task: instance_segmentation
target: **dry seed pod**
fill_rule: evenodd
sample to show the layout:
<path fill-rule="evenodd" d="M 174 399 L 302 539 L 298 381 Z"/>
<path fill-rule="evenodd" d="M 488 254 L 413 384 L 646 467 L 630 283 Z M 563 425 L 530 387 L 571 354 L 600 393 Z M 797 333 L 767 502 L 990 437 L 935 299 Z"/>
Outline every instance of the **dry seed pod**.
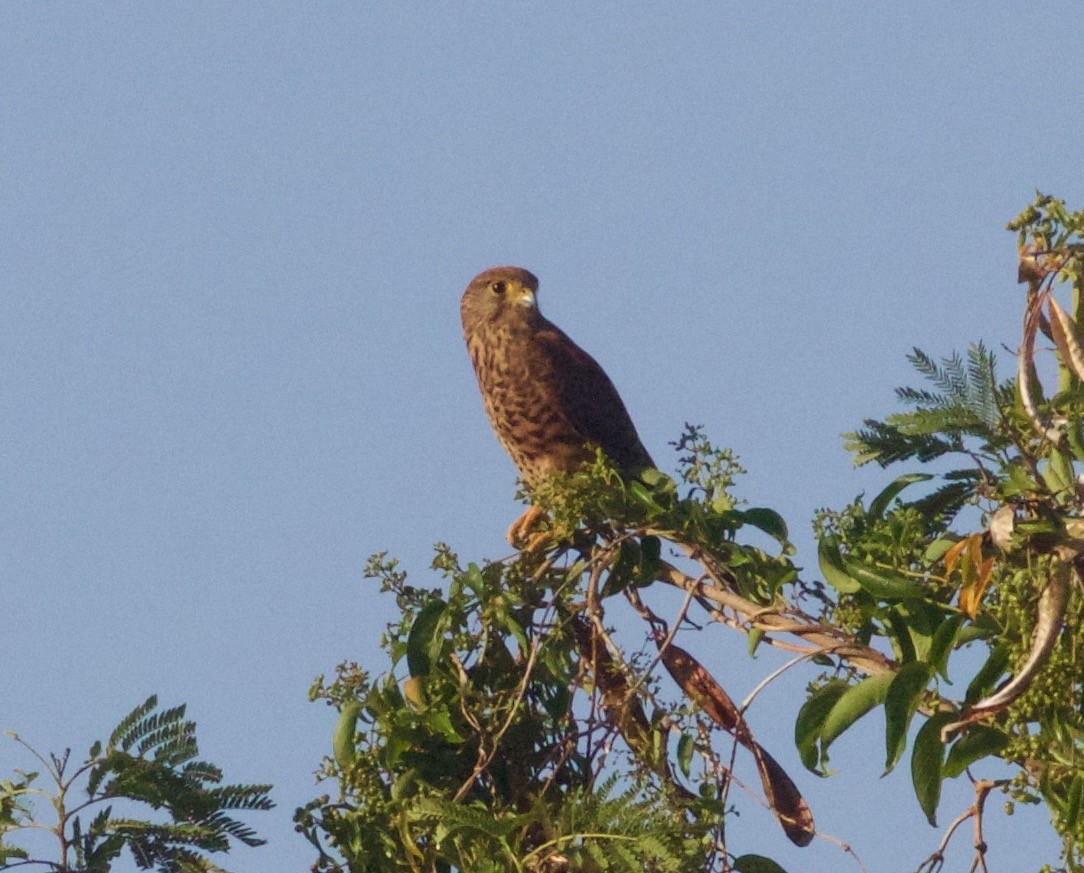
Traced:
<path fill-rule="evenodd" d="M 960 719 L 944 726 L 941 732 L 942 740 L 946 742 L 953 736 L 969 725 L 1006 709 L 1030 687 L 1038 671 L 1046 661 L 1059 636 L 1071 586 L 1070 582 L 1073 572 L 1071 565 L 1058 561 L 1039 599 L 1037 618 L 1030 653 L 1015 675 L 992 694 L 964 710 Z"/>
<path fill-rule="evenodd" d="M 630 694 L 627 680 L 624 673 L 615 663 L 602 638 L 591 624 L 579 615 L 572 619 L 572 626 L 581 655 L 590 667 L 595 682 L 601 693 L 602 706 L 608 721 L 621 733 L 632 750 L 642 759 L 654 765 L 653 745 L 651 737 L 651 728 L 639 698 L 634 694 Z"/>
<path fill-rule="evenodd" d="M 798 846 L 808 845 L 816 833 L 812 814 L 798 789 L 782 767 L 755 740 L 737 707 L 715 679 L 691 654 L 672 644 L 667 646 L 660 643 L 660 658 L 675 681 L 696 704 L 718 725 L 731 732 L 740 743 L 753 753 L 768 803 L 788 838 Z"/>
<path fill-rule="evenodd" d="M 1050 315 L 1050 323 L 1053 339 L 1058 349 L 1063 365 L 1069 367 L 1077 379 L 1084 380 L 1084 353 L 1071 318 L 1051 295 L 1047 304 Z"/>
<path fill-rule="evenodd" d="M 1048 270 L 1040 265 L 1034 253 L 1027 248 L 1020 250 L 1018 270 L 1018 284 L 1027 283 L 1035 287 L 1048 275 Z"/>
<path fill-rule="evenodd" d="M 991 541 L 996 548 L 1003 550 L 1008 549 L 1015 526 L 1015 512 L 1013 507 L 1009 505 L 1003 505 L 991 517 L 988 529 Z"/>
<path fill-rule="evenodd" d="M 635 755 L 668 782 L 677 796 L 690 800 L 696 798 L 676 780 L 670 768 L 664 745 L 661 756 L 655 746 L 653 730 L 638 696 L 631 691 L 625 673 L 611 655 L 602 636 L 593 625 L 581 616 L 575 616 L 571 623 L 581 656 L 589 666 L 601 695 L 602 708 L 608 722 L 617 729 Z"/>
<path fill-rule="evenodd" d="M 1062 436 L 1061 432 L 1046 425 L 1039 416 L 1033 391 L 1038 391 L 1040 401 L 1042 394 L 1034 369 L 1034 351 L 1036 334 L 1038 327 L 1044 295 L 1037 295 L 1029 301 L 1024 321 L 1024 332 L 1022 344 L 1018 359 L 1018 370 L 1017 387 L 1022 406 L 1036 431 L 1054 443 L 1058 443 Z"/>

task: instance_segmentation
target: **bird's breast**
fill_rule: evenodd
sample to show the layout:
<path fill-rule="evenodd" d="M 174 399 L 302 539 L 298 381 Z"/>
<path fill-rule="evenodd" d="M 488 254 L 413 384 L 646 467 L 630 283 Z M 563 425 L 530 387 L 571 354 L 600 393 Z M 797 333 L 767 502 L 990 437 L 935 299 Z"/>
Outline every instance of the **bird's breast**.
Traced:
<path fill-rule="evenodd" d="M 533 359 L 528 337 L 519 336 L 514 332 L 498 328 L 485 333 L 476 333 L 468 337 L 468 348 L 480 387 L 486 412 L 498 438 L 527 482 L 532 483 L 557 470 L 572 471 L 589 457 L 582 438 L 571 425 L 564 413 L 555 387 Z"/>

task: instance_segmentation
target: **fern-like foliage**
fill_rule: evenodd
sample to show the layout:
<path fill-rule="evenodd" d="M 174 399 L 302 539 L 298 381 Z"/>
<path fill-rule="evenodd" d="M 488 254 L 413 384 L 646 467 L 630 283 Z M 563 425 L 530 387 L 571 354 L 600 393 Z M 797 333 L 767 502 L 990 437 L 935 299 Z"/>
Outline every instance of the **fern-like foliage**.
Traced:
<path fill-rule="evenodd" d="M 0 783 L 0 835 L 30 827 L 51 830 L 57 835 L 64 856 L 60 863 L 28 858 L 24 851 L 0 844 L 0 861 L 16 858 L 58 870 L 105 873 L 127 848 L 139 869 L 171 873 L 216 873 L 223 870 L 206 855 L 229 851 L 231 839 L 250 847 L 264 844 L 251 827 L 227 815 L 224 810 L 270 810 L 269 785 L 221 785 L 223 774 L 217 766 L 197 759 L 198 751 L 194 723 L 186 719 L 184 705 L 159 711 L 153 695 L 122 719 L 105 745 L 96 741 L 83 764 L 68 775 L 68 754 L 48 760 L 31 750 L 45 764 L 55 785 L 58 821 L 55 827 L 44 826 L 18 805 L 18 798 L 38 774 L 27 774 L 26 784 Z M 85 778 L 86 800 L 68 815 L 64 803 L 77 780 Z M 133 804 L 143 804 L 164 815 L 165 821 L 113 813 L 119 803 L 128 812 L 134 812 Z M 84 821 L 85 810 L 95 811 L 88 824 Z M 2 815 L 10 807 L 12 815 Z"/>
<path fill-rule="evenodd" d="M 654 802 L 635 786 L 615 794 L 620 780 L 615 773 L 591 791 L 579 790 L 561 806 L 556 829 L 562 836 L 552 841 L 555 849 L 569 861 L 569 869 L 591 869 L 592 863 L 598 870 L 634 873 L 649 870 L 661 873 L 681 873 L 704 856 L 703 840 L 677 826 L 680 813 Z"/>
<path fill-rule="evenodd" d="M 902 387 L 896 390 L 897 397 L 914 409 L 889 416 L 883 421 L 868 418 L 861 429 L 844 435 L 845 447 L 853 454 L 856 466 L 876 461 L 882 466 L 910 459 L 926 462 L 946 454 L 968 451 L 968 437 L 977 441 L 976 450 L 982 453 L 994 453 L 1008 443 L 1002 431 L 1002 409 L 1012 403 L 1013 381 L 997 383 L 994 356 L 981 342 L 969 348 L 966 361 L 956 353 L 938 362 L 916 347 L 908 358 L 917 371 L 933 384 L 936 390 Z"/>

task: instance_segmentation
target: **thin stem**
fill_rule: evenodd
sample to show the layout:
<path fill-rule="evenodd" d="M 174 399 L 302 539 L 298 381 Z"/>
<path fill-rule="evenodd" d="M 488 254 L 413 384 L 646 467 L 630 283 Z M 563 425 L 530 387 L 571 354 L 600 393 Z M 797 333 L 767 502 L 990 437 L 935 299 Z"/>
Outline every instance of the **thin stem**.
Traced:
<path fill-rule="evenodd" d="M 788 670 L 806 660 L 819 654 L 827 654 L 832 652 L 834 648 L 824 648 L 800 655 L 792 659 L 768 675 L 748 694 L 739 707 L 739 712 L 743 715 L 752 703 L 757 695 L 773 681 Z"/>
<path fill-rule="evenodd" d="M 38 828 L 53 832 L 59 842 L 59 863 L 53 865 L 58 871 L 67 871 L 69 847 L 66 835 L 66 828 L 68 817 L 65 810 L 64 801 L 66 792 L 72 782 L 64 783 L 64 769 L 67 762 L 67 752 L 63 761 L 59 761 L 54 757 L 51 762 L 16 734 L 10 733 L 11 738 L 24 747 L 42 764 L 58 789 L 55 796 L 42 791 L 42 794 L 50 799 L 56 811 L 58 820 L 55 828 L 38 824 Z"/>
<path fill-rule="evenodd" d="M 586 832 L 588 833 L 571 834 L 560 836 L 538 846 L 523 859 L 523 867 L 529 867 L 531 859 L 538 855 L 544 850 L 557 847 L 563 844 L 579 840 L 594 839 L 618 842 L 635 842 L 638 837 L 609 833 L 600 833 Z"/>
<path fill-rule="evenodd" d="M 671 645 L 678 630 L 687 613 L 695 594 L 694 590 L 690 589 L 687 593 L 679 613 L 666 631 L 664 639 L 657 646 L 658 650 L 656 655 L 650 664 L 630 687 L 628 694 L 630 698 L 652 673 L 662 658 L 665 651 Z M 630 588 L 625 591 L 626 597 L 634 607 L 653 627 L 657 623 L 665 629 L 667 624 L 657 617 L 642 601 L 637 591 Z"/>
<path fill-rule="evenodd" d="M 504 736 L 519 712 L 519 705 L 525 694 L 537 656 L 541 639 L 540 634 L 534 634 L 532 639 L 530 652 L 524 668 L 524 673 L 514 699 L 510 706 L 508 716 L 493 739 L 490 752 L 485 753 L 480 746 L 478 760 L 471 775 L 458 790 L 453 800 L 458 803 L 462 800 L 492 759 Z"/>
<path fill-rule="evenodd" d="M 1008 784 L 1008 780 L 973 780 L 975 795 L 975 802 L 966 809 L 950 824 L 937 848 L 919 867 L 917 873 L 937 873 L 944 865 L 944 854 L 952 837 L 962 824 L 970 819 L 974 819 L 974 842 L 975 854 L 968 872 L 973 873 L 980 870 L 987 873 L 985 857 L 988 848 L 983 837 L 983 818 L 986 801 L 991 791 Z"/>
<path fill-rule="evenodd" d="M 734 610 L 754 626 L 766 631 L 796 635 L 813 644 L 813 648 L 800 648 L 801 653 L 814 652 L 827 648 L 833 649 L 835 654 L 868 675 L 879 675 L 898 671 L 898 666 L 881 652 L 868 646 L 863 645 L 852 635 L 807 616 L 796 610 L 780 611 L 766 611 L 764 607 L 719 586 L 708 586 L 663 561 L 657 579 L 685 590 L 694 590 L 697 595 Z M 710 567 L 702 564 L 713 579 Z"/>
<path fill-rule="evenodd" d="M 7 734 L 16 742 L 25 747 L 35 758 L 41 762 L 48 773 L 55 781 L 59 781 L 61 774 L 56 773 L 53 764 L 45 759 L 42 755 L 19 736 L 13 733 Z"/>

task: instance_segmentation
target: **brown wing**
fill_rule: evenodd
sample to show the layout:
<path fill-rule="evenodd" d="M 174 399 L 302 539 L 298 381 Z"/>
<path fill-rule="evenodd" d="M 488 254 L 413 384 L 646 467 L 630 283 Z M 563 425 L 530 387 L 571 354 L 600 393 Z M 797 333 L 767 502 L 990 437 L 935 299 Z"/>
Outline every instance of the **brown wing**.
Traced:
<path fill-rule="evenodd" d="M 539 357 L 531 363 L 535 377 L 546 382 L 560 405 L 562 413 L 583 439 L 583 443 L 593 443 L 603 450 L 624 475 L 634 475 L 655 465 L 639 438 L 634 425 L 616 389 L 599 364 L 557 327 L 548 322 L 533 335 L 532 351 Z"/>

